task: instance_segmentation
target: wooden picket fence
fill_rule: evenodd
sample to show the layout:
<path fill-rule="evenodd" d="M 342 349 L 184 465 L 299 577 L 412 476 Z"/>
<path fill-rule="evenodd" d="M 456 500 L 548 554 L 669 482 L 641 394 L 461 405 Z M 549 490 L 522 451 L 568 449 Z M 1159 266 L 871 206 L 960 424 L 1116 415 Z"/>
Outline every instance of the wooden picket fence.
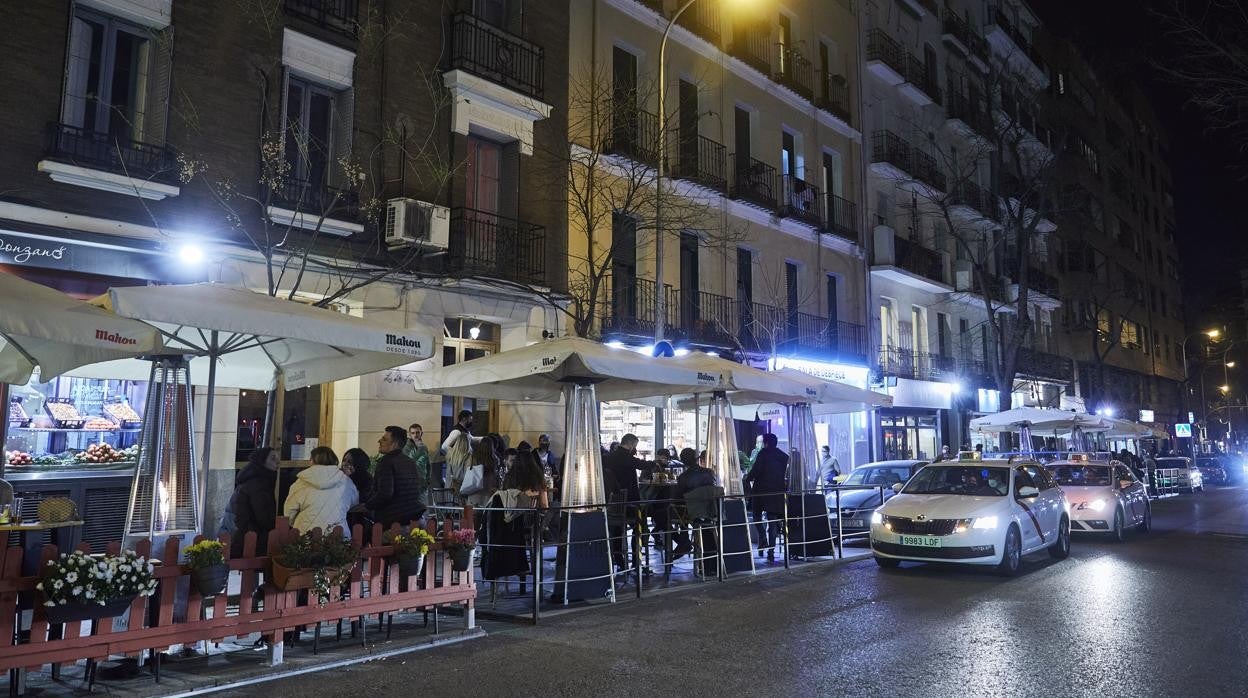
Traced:
<path fill-rule="evenodd" d="M 462 608 L 465 629 L 474 627 L 475 585 L 471 569 L 462 573 L 452 572 L 450 557 L 435 543 L 420 575 L 402 581 L 390 546 L 380 544 L 383 528 L 377 523 L 371 531 L 370 546 L 361 546 L 363 528 L 355 525 L 351 538 L 361 557 L 351 574 L 345 598 L 319 606 L 310 594 L 279 590 L 259 578 L 269 567 L 269 557 L 255 554 L 256 534 L 247 533 L 242 557 L 228 560 L 229 568 L 242 574 L 236 614 L 227 614 L 227 594 L 204 599 L 189 582 L 178 583 L 190 573 L 178 565 L 179 540 L 168 541 L 154 573 L 159 583 L 155 595 L 135 599 L 123 629 L 110 618 L 91 623 L 89 633 L 83 634 L 83 623 L 51 624 L 47 619 L 35 576 L 22 576 L 23 551 L 19 546 L 0 550 L 0 639 L 0 670 L 36 670 L 51 663 L 55 671 L 59 664 L 167 650 L 172 646 L 260 634 L 279 651 L 270 653 L 272 663 L 280 663 L 283 632 L 300 627 L 404 611 L 427 610 L 454 605 Z M 278 518 L 277 529 L 270 534 L 268 548 L 273 551 L 300 534 L 283 518 Z M 180 589 L 190 589 L 184 618 L 175 618 L 175 599 Z M 39 568 L 60 554 L 55 546 L 47 545 L 42 550 Z M 466 507 L 460 526 L 472 528 L 472 510 Z M 150 543 L 144 541 L 136 546 L 136 553 L 150 557 Z M 105 551 L 114 555 L 122 549 L 119 543 L 109 543 Z M 256 609 L 252 596 L 259 588 L 263 607 Z M 436 535 L 437 525 L 429 521 L 427 530 Z M 441 523 L 449 533 L 453 523 L 448 519 Z M 229 537 L 219 537 L 229 552 Z M 87 543 L 76 549 L 91 552 Z"/>

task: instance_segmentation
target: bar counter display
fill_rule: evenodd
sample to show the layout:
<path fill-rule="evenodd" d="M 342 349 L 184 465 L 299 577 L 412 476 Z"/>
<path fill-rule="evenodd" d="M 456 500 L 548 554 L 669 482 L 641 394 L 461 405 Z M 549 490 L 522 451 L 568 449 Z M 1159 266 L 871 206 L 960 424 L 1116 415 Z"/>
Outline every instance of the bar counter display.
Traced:
<path fill-rule="evenodd" d="M 37 375 L 27 385 L 11 385 L 8 392 L 7 432 L 4 448 L 6 474 L 130 470 L 136 465 L 138 454 L 137 442 L 143 419 L 136 406 L 144 405 L 147 389 L 145 381 L 107 380 L 61 376 L 48 382 L 39 382 Z"/>

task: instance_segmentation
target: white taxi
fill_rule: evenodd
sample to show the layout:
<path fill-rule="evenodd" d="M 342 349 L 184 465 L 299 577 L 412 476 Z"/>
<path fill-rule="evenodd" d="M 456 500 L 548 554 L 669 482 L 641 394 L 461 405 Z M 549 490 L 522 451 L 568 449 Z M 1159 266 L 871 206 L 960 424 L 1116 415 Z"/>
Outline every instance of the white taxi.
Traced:
<path fill-rule="evenodd" d="M 961 454 L 958 460 L 926 465 L 904 484 L 895 486 L 899 493 L 874 512 L 871 519 L 870 542 L 876 563 L 885 568 L 897 567 L 901 561 L 946 562 L 996 566 L 999 573 L 1009 576 L 1019 573 L 1022 556 L 1046 548 L 1055 559 L 1066 559 L 1070 550 L 1070 526 L 1066 497 L 1049 472 L 1033 461 L 980 460 L 973 454 Z"/>
<path fill-rule="evenodd" d="M 1146 487 L 1129 468 L 1119 461 L 1097 462 L 1073 453 L 1068 460 L 1056 461 L 1045 465 L 1066 495 L 1070 505 L 1071 530 L 1075 532 L 1108 533 L 1115 541 L 1125 540 L 1127 527 L 1146 532 L 1151 528 L 1152 514 Z"/>

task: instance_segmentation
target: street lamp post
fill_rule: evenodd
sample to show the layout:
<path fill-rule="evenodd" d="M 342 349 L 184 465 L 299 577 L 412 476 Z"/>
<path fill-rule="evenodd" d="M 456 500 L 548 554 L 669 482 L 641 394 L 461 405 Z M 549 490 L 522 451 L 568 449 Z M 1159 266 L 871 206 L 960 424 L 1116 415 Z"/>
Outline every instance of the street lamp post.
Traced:
<path fill-rule="evenodd" d="M 1194 332 L 1185 337 L 1181 344 L 1181 352 L 1183 364 L 1183 407 L 1184 417 L 1190 410 L 1190 402 L 1189 398 L 1190 386 L 1190 373 L 1186 349 L 1187 343 L 1190 339 L 1199 335 L 1204 335 L 1211 339 L 1216 339 L 1220 334 L 1220 330 L 1216 329 Z M 1202 402 L 1203 400 L 1203 373 L 1202 375 Z"/>
<path fill-rule="evenodd" d="M 657 150 L 655 212 L 655 251 L 656 257 L 655 276 L 655 309 L 656 313 L 654 338 L 656 345 L 664 339 L 667 301 L 664 291 L 664 256 L 662 212 L 663 182 L 666 159 L 666 139 L 667 135 L 666 120 L 666 49 L 671 31 L 680 16 L 698 0 L 685 0 L 668 22 L 661 39 L 658 62 L 658 113 L 659 126 Z"/>

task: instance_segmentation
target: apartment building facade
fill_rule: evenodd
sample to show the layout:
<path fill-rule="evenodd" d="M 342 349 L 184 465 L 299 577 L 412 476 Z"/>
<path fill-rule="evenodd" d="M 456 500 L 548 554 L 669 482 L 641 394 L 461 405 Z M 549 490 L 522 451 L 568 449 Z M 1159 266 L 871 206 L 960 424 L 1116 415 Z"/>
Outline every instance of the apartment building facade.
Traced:
<path fill-rule="evenodd" d="M 594 0 L 571 5 L 572 94 L 585 93 L 584 82 L 598 79 L 603 87 L 587 91 L 602 98 L 569 105 L 573 143 L 602 153 L 594 162 L 616 182 L 625 181 L 649 193 L 640 206 L 617 205 L 611 216 L 590 227 L 569 220 L 570 276 L 586 279 L 591 257 L 608 280 L 597 293 L 604 307 L 593 331 L 605 341 L 641 347 L 653 343 L 657 305 L 664 305 L 664 335 L 683 350 L 709 351 L 760 365 L 792 365 L 866 387 L 869 339 L 866 335 L 861 162 L 864 149 L 858 101 L 857 21 L 850 2 L 723 3 L 716 0 L 697 0 L 672 22 L 683 3 L 658 0 Z M 842 463 L 866 462 L 865 414 L 819 418 Z M 656 279 L 653 192 L 660 134 L 666 134 L 663 200 L 663 279 Z M 604 439 L 615 429 L 654 435 L 645 414 L 607 412 Z M 696 444 L 693 425 L 666 425 L 666 444 Z M 659 109 L 658 88 L 660 46 L 667 26 L 665 111 Z M 584 124 L 592 123 L 606 135 L 598 142 Z M 606 111 L 600 119 L 585 117 L 592 107 Z"/>
<path fill-rule="evenodd" d="M 547 204 L 562 197 L 566 181 L 544 161 L 549 144 L 566 140 L 567 4 L 493 0 L 374 2 L 363 0 L 282 0 L 224 5 L 163 0 L 60 0 L 25 4 L 9 13 L 2 84 L 10 98 L 0 110 L 0 268 L 88 298 L 113 286 L 167 282 L 210 281 L 276 292 L 403 328 L 434 342 L 434 358 L 415 367 L 460 361 L 564 333 L 560 314 L 545 300 L 566 284 L 565 209 Z M 431 442 L 450 426 L 457 409 L 476 410 L 478 427 L 518 439 L 559 431 L 559 409 L 426 395 L 415 391 L 410 371 L 398 370 L 290 393 L 279 419 L 286 457 L 297 456 L 299 442 L 368 448 L 380 428 L 421 421 Z M 264 395 L 223 388 L 217 394 L 208 518 L 213 519 L 232 487 L 235 458 L 255 446 L 253 424 L 264 417 Z"/>

